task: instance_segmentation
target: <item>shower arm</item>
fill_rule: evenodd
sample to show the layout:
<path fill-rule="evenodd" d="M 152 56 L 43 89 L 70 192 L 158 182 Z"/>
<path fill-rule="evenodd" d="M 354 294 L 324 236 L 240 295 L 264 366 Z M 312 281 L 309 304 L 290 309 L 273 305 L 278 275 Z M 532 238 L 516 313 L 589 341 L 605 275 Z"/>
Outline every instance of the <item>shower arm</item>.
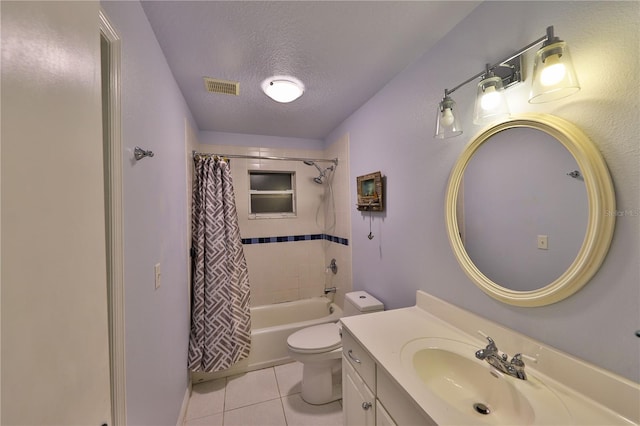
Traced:
<path fill-rule="evenodd" d="M 323 177 L 324 173 L 321 169 L 316 163 L 315 161 L 311 160 L 306 160 L 302 162 L 306 165 L 313 166 L 317 169 L 320 174 L 321 177 L 322 175 Z"/>

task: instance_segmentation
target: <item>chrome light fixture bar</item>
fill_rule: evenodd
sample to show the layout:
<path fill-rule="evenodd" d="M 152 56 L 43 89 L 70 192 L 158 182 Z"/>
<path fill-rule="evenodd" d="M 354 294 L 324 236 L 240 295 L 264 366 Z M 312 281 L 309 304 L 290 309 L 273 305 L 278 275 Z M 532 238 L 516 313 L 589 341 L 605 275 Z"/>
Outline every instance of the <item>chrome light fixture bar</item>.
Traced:
<path fill-rule="evenodd" d="M 451 89 L 445 89 L 443 98 L 438 106 L 435 137 L 441 139 L 457 136 L 463 133 L 460 123 L 455 102 L 450 95 L 463 86 L 481 77 L 477 90 L 476 104 L 474 110 L 474 124 L 485 124 L 508 116 L 509 112 L 503 92 L 505 88 L 522 81 L 522 55 L 537 45 L 543 43 L 541 49 L 537 52 L 534 66 L 532 87 L 529 102 L 534 103 L 547 102 L 565 97 L 578 91 L 580 87 L 574 70 L 566 43 L 555 36 L 553 25 L 546 28 L 546 34 L 507 57 L 492 65 L 487 64 L 484 70 L 457 85 Z"/>

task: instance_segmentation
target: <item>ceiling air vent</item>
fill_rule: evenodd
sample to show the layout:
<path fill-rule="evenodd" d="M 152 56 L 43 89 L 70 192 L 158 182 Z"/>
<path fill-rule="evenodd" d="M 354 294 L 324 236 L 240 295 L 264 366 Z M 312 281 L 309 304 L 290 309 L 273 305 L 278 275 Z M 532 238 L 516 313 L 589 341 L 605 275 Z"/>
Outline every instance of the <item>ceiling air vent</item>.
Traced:
<path fill-rule="evenodd" d="M 214 93 L 226 94 L 239 96 L 239 82 L 228 81 L 206 77 L 204 77 L 204 81 L 205 85 L 207 91 Z"/>

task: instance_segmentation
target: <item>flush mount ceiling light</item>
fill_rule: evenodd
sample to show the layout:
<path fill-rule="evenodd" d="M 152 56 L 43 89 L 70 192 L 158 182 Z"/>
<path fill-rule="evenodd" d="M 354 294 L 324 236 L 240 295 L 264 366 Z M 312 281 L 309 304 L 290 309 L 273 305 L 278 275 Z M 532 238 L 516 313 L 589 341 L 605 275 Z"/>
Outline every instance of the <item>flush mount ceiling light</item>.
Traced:
<path fill-rule="evenodd" d="M 273 100 L 282 103 L 289 103 L 299 98 L 304 92 L 304 87 L 303 83 L 294 77 L 286 76 L 274 76 L 263 81 L 261 85 L 263 92 Z"/>
<path fill-rule="evenodd" d="M 492 65 L 487 64 L 485 70 L 459 84 L 452 89 L 445 89 L 443 99 L 438 106 L 435 137 L 441 139 L 453 137 L 463 133 L 455 107 L 455 103 L 450 96 L 456 90 L 474 80 L 480 78 L 474 111 L 474 124 L 485 124 L 509 117 L 509 112 L 504 93 L 504 89 L 523 80 L 521 71 L 523 54 L 540 43 L 544 43 L 537 53 L 534 65 L 532 86 L 529 101 L 531 103 L 541 103 L 556 100 L 570 95 L 581 90 L 574 70 L 566 43 L 554 35 L 553 25 L 546 28 L 546 35 L 522 48 L 512 55 Z"/>

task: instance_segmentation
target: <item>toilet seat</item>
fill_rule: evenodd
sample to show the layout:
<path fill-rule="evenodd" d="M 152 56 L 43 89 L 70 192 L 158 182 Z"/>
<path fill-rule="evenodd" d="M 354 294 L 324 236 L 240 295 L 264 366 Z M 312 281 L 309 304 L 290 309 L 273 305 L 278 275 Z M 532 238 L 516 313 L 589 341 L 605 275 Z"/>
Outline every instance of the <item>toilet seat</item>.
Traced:
<path fill-rule="evenodd" d="M 336 323 L 327 323 L 306 328 L 298 331 L 290 335 L 287 340 L 288 347 L 292 351 L 303 354 L 308 354 L 329 352 L 340 348 L 342 344 L 340 333 L 340 326 Z"/>

